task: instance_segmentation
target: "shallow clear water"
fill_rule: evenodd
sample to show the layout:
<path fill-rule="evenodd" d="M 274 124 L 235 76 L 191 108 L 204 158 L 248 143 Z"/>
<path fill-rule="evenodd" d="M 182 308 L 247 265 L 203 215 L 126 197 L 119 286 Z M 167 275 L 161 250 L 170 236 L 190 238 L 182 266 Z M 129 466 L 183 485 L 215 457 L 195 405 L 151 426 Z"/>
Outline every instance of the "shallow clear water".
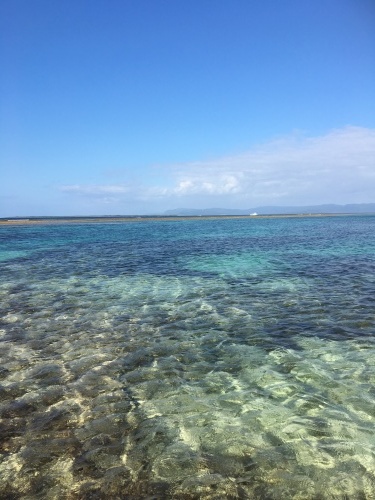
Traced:
<path fill-rule="evenodd" d="M 375 216 L 342 217 L 149 221 L 124 223 L 0 226 L 0 431 L 1 439 L 0 498 L 48 499 L 113 498 L 372 499 L 375 495 Z"/>

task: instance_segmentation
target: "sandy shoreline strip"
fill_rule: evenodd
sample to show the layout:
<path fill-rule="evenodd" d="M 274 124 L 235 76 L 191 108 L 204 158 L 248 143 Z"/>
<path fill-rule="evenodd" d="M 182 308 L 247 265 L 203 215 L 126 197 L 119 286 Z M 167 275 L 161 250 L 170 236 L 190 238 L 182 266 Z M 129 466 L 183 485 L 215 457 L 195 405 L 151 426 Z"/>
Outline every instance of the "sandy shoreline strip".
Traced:
<path fill-rule="evenodd" d="M 140 216 L 88 217 L 52 217 L 46 218 L 40 217 L 32 218 L 4 218 L 0 219 L 0 225 L 12 226 L 29 225 L 49 225 L 53 224 L 57 225 L 61 224 L 116 223 L 131 222 L 168 221 L 195 220 L 210 220 L 233 219 L 247 219 L 282 218 L 328 217 L 332 217 L 352 215 L 367 215 L 365 214 L 326 213 L 321 213 L 317 214 L 285 214 L 249 215 L 223 215 L 183 216 Z"/>

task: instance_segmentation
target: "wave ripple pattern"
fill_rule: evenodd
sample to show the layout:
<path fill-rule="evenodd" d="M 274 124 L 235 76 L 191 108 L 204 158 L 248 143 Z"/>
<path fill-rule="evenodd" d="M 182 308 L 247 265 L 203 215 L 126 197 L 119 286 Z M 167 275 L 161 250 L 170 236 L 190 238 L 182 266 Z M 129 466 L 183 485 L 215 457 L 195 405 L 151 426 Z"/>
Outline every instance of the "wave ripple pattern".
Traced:
<path fill-rule="evenodd" d="M 0 497 L 19 499 L 224 499 L 370 499 L 375 497 L 375 216 L 346 216 L 313 218 L 153 221 L 124 223 L 0 226 L 0 357 Z"/>

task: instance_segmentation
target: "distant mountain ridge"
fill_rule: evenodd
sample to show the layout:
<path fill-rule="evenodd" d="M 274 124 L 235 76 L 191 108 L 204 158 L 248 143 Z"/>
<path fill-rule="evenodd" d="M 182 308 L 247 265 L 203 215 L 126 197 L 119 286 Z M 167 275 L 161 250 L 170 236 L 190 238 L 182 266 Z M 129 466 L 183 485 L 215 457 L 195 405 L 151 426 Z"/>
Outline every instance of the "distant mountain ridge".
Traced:
<path fill-rule="evenodd" d="M 165 211 L 163 215 L 173 216 L 177 216 L 224 215 L 248 215 L 256 213 L 260 215 L 277 214 L 299 214 L 336 213 L 375 213 L 375 203 L 368 203 L 364 204 L 348 204 L 344 205 L 332 204 L 315 205 L 307 206 L 264 206 L 246 209 L 209 208 L 205 209 L 179 208 Z"/>

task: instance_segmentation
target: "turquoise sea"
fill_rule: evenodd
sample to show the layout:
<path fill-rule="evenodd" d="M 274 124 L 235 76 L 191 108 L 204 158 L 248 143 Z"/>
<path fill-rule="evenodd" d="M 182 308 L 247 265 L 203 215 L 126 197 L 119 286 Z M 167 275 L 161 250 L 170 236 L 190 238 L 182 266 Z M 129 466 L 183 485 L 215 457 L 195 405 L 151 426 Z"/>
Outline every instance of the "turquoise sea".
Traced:
<path fill-rule="evenodd" d="M 375 488 L 375 215 L 360 216 L 170 220 L 137 220 L 130 222 L 0 225 L 0 498 L 9 499 L 313 499 L 374 499 Z"/>

